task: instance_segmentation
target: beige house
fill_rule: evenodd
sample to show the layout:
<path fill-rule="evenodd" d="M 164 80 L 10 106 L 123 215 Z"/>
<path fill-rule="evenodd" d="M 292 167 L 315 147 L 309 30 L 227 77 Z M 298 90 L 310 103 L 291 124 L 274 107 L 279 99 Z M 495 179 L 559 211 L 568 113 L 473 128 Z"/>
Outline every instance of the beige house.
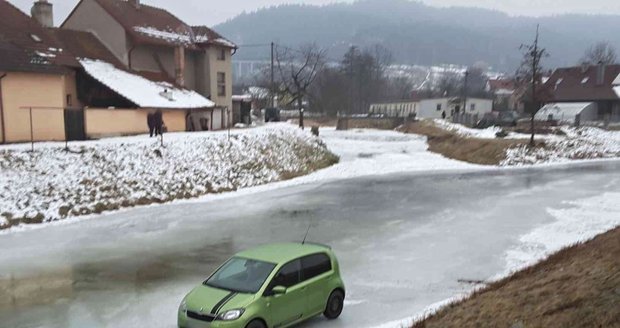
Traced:
<path fill-rule="evenodd" d="M 232 124 L 232 62 L 231 58 L 237 46 L 205 26 L 190 26 L 170 13 L 162 9 L 142 4 L 140 0 L 81 0 L 61 26 L 61 28 L 93 32 L 127 68 L 148 76 L 173 81 L 178 85 L 195 91 L 213 101 L 221 110 L 216 112 L 214 117 L 195 117 L 192 121 L 208 120 L 218 128 L 224 128 Z"/>
<path fill-rule="evenodd" d="M 41 0 L 35 2 L 32 12 L 34 18 L 29 17 L 5 0 L 0 0 L 0 143 L 39 141 L 81 140 L 91 138 L 139 134 L 148 132 L 147 115 L 161 110 L 166 129 L 171 132 L 221 129 L 226 126 L 226 111 L 196 91 L 183 87 L 162 73 L 131 70 L 120 60 L 91 32 L 55 28 L 51 27 L 53 20 L 51 3 Z"/>
<path fill-rule="evenodd" d="M 36 140 L 65 140 L 64 117 L 64 110 L 67 106 L 67 96 L 75 93 L 75 80 L 72 68 L 78 65 L 76 60 L 58 51 L 58 47 L 53 37 L 35 21 L 6 1 L 2 0 L 0 4 L 0 143 L 28 141 L 32 138 Z"/>

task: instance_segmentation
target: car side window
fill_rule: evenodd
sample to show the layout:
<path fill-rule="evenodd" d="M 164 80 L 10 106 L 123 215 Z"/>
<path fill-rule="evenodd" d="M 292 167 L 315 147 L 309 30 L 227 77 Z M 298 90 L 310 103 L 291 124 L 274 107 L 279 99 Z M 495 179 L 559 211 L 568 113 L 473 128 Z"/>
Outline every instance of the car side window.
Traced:
<path fill-rule="evenodd" d="M 288 288 L 293 286 L 299 283 L 301 278 L 301 267 L 300 260 L 294 260 L 281 268 L 271 282 L 270 287 L 281 286 Z"/>
<path fill-rule="evenodd" d="M 320 253 L 312 255 L 302 258 L 301 262 L 302 266 L 302 278 L 304 281 L 313 278 L 331 270 L 332 268 L 331 261 L 329 257 L 325 254 Z"/>

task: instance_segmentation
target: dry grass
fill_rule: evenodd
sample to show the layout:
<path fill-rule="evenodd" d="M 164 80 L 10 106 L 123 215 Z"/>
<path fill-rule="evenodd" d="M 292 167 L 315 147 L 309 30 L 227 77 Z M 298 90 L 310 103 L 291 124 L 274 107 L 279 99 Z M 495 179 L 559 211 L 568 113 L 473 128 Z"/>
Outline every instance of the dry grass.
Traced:
<path fill-rule="evenodd" d="M 493 139 L 480 139 L 463 137 L 455 133 L 441 128 L 428 121 L 417 121 L 408 123 L 398 130 L 402 132 L 418 134 L 427 136 L 429 145 L 429 150 L 449 158 L 476 164 L 489 165 L 499 165 L 506 157 L 506 151 L 510 148 L 527 144 L 527 141 L 521 140 Z"/>
<path fill-rule="evenodd" d="M 460 327 L 495 327 L 518 328 L 543 327 L 620 327 L 620 227 L 583 244 L 571 247 L 557 253 L 540 263 L 493 284 L 478 292 L 468 299 L 449 306 L 423 321 L 417 323 L 411 328 Z"/>

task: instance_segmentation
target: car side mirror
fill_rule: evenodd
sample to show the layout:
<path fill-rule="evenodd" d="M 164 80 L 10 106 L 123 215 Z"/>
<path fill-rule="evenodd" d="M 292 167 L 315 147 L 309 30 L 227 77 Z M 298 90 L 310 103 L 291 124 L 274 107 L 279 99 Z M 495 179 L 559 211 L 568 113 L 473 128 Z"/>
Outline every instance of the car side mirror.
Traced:
<path fill-rule="evenodd" d="M 283 286 L 276 286 L 272 289 L 271 293 L 276 296 L 278 295 L 282 295 L 286 294 L 287 290 L 287 288 Z"/>

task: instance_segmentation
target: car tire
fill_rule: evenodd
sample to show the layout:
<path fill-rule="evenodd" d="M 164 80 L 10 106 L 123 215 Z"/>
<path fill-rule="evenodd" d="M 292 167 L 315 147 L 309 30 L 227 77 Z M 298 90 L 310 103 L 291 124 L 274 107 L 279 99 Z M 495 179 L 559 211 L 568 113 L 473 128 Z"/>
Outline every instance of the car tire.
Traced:
<path fill-rule="evenodd" d="M 267 328 L 263 321 L 256 319 L 252 321 L 245 327 L 248 328 Z"/>
<path fill-rule="evenodd" d="M 343 311 L 344 303 L 344 294 L 339 290 L 333 291 L 328 299 L 324 313 L 324 316 L 328 319 L 333 320 L 338 318 Z"/>

